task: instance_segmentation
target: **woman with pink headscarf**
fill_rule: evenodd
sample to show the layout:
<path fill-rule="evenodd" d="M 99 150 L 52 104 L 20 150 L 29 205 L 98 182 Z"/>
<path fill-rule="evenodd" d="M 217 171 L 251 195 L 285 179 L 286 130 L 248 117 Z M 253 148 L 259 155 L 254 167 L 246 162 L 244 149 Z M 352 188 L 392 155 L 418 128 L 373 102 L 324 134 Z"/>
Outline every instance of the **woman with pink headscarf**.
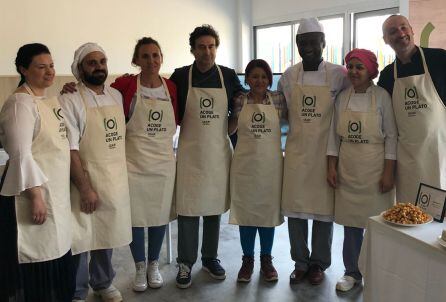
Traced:
<path fill-rule="evenodd" d="M 328 161 L 327 181 L 335 190 L 335 222 L 344 226 L 343 258 L 345 269 L 345 275 L 337 282 L 336 289 L 342 291 L 347 291 L 362 282 L 362 276 L 358 268 L 358 260 L 363 238 L 363 234 L 368 217 L 377 215 L 394 204 L 394 169 L 396 161 L 397 131 L 390 95 L 382 88 L 374 84 L 372 80 L 378 75 L 378 66 L 375 54 L 368 50 L 362 49 L 354 49 L 345 56 L 348 77 L 352 85 L 337 96 L 327 149 Z"/>

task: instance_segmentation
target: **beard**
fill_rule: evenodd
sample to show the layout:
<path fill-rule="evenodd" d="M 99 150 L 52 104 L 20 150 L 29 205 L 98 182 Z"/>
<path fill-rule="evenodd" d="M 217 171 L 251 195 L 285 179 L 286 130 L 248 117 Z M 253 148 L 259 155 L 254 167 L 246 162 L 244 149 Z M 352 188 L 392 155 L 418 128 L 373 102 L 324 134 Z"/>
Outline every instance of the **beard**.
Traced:
<path fill-rule="evenodd" d="M 108 75 L 106 70 L 95 70 L 93 73 L 89 74 L 84 74 L 84 81 L 92 85 L 99 86 L 99 85 L 103 85 Z"/>

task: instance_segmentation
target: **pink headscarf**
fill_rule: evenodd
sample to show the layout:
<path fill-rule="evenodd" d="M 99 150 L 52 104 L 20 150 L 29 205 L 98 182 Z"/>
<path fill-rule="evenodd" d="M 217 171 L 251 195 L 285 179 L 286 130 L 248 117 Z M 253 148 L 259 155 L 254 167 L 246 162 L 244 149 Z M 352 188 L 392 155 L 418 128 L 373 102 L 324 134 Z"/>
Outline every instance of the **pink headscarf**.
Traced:
<path fill-rule="evenodd" d="M 376 55 L 372 52 L 366 49 L 361 49 L 357 48 L 352 50 L 346 55 L 345 59 L 345 63 L 348 64 L 351 59 L 356 58 L 362 62 L 368 71 L 369 74 L 371 79 L 374 79 L 378 74 L 378 65 Z"/>

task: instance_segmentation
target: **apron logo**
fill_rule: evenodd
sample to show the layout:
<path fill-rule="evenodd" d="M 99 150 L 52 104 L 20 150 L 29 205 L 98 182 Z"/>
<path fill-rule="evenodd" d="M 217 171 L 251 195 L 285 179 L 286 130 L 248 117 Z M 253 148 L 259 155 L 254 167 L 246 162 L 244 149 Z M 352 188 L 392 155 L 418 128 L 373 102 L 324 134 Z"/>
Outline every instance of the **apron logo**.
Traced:
<path fill-rule="evenodd" d="M 349 121 L 348 126 L 348 131 L 349 133 L 360 134 L 361 132 L 361 121 Z"/>
<path fill-rule="evenodd" d="M 429 205 L 431 197 L 431 194 L 426 193 L 422 192 L 420 194 L 419 201 L 418 199 L 420 207 L 426 209 Z"/>
<path fill-rule="evenodd" d="M 117 130 L 117 126 L 116 117 L 108 119 L 104 118 L 104 126 L 106 131 Z"/>
<path fill-rule="evenodd" d="M 163 110 L 159 111 L 151 110 L 149 111 L 148 120 L 150 122 L 162 122 L 163 116 Z"/>
<path fill-rule="evenodd" d="M 415 86 L 411 87 L 413 88 L 405 88 L 405 100 L 410 99 L 418 99 L 418 94 L 417 90 Z"/>
<path fill-rule="evenodd" d="M 214 99 L 212 98 L 205 98 L 201 97 L 200 100 L 200 109 L 213 109 L 214 105 Z"/>
<path fill-rule="evenodd" d="M 259 112 L 254 112 L 252 115 L 252 120 L 251 118 L 252 123 L 265 123 L 265 114 L 264 112 L 258 113 Z"/>
<path fill-rule="evenodd" d="M 316 96 L 309 96 L 303 95 L 302 100 L 302 107 L 315 107 L 316 105 Z"/>
<path fill-rule="evenodd" d="M 56 117 L 59 121 L 63 119 L 63 117 L 61 113 L 62 109 L 61 108 L 57 109 L 58 108 L 53 108 L 53 112 Z"/>

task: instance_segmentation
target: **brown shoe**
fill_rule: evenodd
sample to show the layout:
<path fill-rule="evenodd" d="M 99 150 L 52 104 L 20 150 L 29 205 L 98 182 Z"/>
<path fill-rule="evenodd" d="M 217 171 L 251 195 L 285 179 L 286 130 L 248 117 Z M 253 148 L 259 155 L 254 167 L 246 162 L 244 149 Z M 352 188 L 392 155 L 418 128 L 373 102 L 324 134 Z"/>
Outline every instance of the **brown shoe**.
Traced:
<path fill-rule="evenodd" d="M 271 255 L 261 255 L 261 267 L 260 271 L 261 273 L 264 277 L 265 281 L 271 282 L 272 281 L 277 281 L 278 279 L 278 274 L 272 263 L 272 259 Z"/>
<path fill-rule="evenodd" d="M 315 265 L 311 266 L 308 273 L 308 277 L 310 284 L 314 285 L 318 285 L 321 284 L 324 278 L 324 272 L 319 266 Z"/>
<path fill-rule="evenodd" d="M 295 268 L 293 272 L 291 273 L 290 278 L 290 284 L 296 284 L 301 283 L 304 279 L 307 273 L 307 271 L 301 270 Z"/>
<path fill-rule="evenodd" d="M 254 258 L 251 256 L 243 256 L 242 259 L 242 265 L 239 271 L 237 281 L 240 282 L 248 282 L 252 279 L 251 278 L 253 272 L 254 262 Z"/>

